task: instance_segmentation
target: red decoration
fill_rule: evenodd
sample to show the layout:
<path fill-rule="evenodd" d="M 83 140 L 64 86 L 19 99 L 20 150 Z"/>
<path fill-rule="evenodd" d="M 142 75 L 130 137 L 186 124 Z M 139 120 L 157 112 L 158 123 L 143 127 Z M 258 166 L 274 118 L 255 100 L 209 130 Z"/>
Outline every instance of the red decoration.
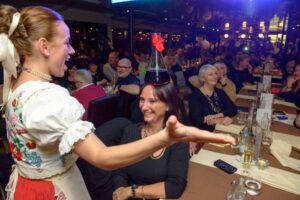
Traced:
<path fill-rule="evenodd" d="M 155 33 L 152 37 L 152 44 L 156 49 L 158 52 L 162 52 L 165 48 L 164 47 L 164 40 L 160 35 L 156 34 Z"/>
<path fill-rule="evenodd" d="M 9 143 L 11 152 L 12 152 L 14 159 L 15 157 L 18 161 L 22 160 L 22 153 L 20 149 L 16 147 L 13 143 Z"/>
<path fill-rule="evenodd" d="M 17 102 L 17 100 L 15 98 L 12 103 L 12 106 L 15 107 Z"/>
<path fill-rule="evenodd" d="M 29 140 L 26 144 L 26 147 L 30 149 L 32 149 L 36 148 L 36 143 L 33 141 Z"/>

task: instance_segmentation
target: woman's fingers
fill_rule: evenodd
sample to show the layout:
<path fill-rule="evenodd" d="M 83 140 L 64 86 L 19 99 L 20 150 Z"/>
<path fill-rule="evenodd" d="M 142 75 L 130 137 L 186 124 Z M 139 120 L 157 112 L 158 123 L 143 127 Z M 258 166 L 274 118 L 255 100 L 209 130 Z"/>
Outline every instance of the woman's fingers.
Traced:
<path fill-rule="evenodd" d="M 202 142 L 207 142 L 222 143 L 226 143 L 235 144 L 235 139 L 229 135 L 223 134 L 216 134 L 193 127 L 186 126 L 180 123 L 175 116 L 170 116 L 167 122 L 167 131 L 172 140 L 181 141 Z"/>
<path fill-rule="evenodd" d="M 207 132 L 202 134 L 200 135 L 202 136 L 199 136 L 200 141 L 205 142 L 222 143 L 236 144 L 235 143 L 235 139 L 231 136 L 228 134 L 218 134 Z"/>

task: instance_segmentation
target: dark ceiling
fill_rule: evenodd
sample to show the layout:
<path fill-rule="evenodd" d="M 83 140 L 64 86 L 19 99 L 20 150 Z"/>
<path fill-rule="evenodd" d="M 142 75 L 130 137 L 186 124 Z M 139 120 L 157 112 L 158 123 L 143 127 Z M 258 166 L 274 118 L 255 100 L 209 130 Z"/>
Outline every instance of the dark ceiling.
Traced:
<path fill-rule="evenodd" d="M 2 0 L 3 3 L 12 4 L 17 7 L 22 7 L 30 5 L 36 5 L 55 6 L 56 11 L 63 11 L 71 8 L 75 8 L 105 13 L 111 13 L 113 19 L 122 20 L 127 20 L 126 10 L 130 8 L 134 10 L 134 17 L 138 22 L 136 23 L 161 24 L 166 23 L 189 27 L 199 27 L 208 24 L 212 24 L 212 26 L 220 26 L 219 23 L 223 23 L 225 21 L 241 21 L 245 19 L 260 20 L 265 19 L 269 19 L 276 13 L 283 16 L 287 13 L 291 13 L 296 21 L 300 21 L 300 0 L 156 0 L 140 1 L 144 3 L 118 4 L 111 5 L 111 0 L 26 0 Z"/>

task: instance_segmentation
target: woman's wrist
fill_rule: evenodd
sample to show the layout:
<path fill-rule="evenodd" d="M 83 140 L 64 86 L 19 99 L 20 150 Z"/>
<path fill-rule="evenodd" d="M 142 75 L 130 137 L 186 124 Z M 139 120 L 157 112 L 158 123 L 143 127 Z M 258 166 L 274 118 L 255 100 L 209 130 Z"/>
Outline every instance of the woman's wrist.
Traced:
<path fill-rule="evenodd" d="M 139 198 L 145 199 L 145 197 L 144 186 L 139 186 L 136 191 L 136 195 L 138 199 Z"/>

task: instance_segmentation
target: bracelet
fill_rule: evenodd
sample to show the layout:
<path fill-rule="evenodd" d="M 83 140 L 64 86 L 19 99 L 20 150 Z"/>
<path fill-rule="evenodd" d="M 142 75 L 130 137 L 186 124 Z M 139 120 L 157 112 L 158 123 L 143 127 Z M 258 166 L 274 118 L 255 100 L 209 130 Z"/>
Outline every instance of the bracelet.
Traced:
<path fill-rule="evenodd" d="M 142 193 L 142 199 L 145 200 L 146 200 L 144 192 L 144 186 L 141 187 Z"/>
<path fill-rule="evenodd" d="M 137 198 L 136 193 L 136 189 L 139 187 L 135 184 L 134 183 L 131 187 L 132 195 L 133 198 Z"/>
<path fill-rule="evenodd" d="M 122 85 L 118 85 L 117 89 L 118 87 L 118 90 L 119 92 Z"/>

